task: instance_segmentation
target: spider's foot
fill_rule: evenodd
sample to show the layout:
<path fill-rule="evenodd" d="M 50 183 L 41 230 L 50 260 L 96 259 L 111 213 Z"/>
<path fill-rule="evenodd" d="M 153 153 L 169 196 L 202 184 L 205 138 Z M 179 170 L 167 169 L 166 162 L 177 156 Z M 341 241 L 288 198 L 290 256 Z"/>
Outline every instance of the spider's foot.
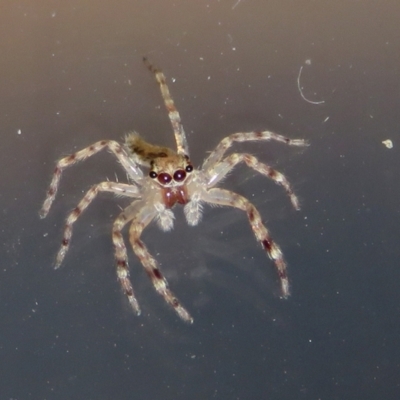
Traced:
<path fill-rule="evenodd" d="M 47 215 L 49 211 L 49 210 L 44 208 L 43 206 L 42 208 L 39 212 L 39 215 L 41 219 L 45 218 Z"/>
<path fill-rule="evenodd" d="M 129 301 L 131 306 L 133 309 L 134 313 L 138 316 L 142 315 L 141 314 L 141 310 L 137 300 L 134 296 L 128 296 Z"/>
<path fill-rule="evenodd" d="M 192 324 L 193 323 L 193 319 L 186 309 L 179 304 L 180 305 L 174 305 L 174 308 L 181 319 L 188 323 Z"/>
<path fill-rule="evenodd" d="M 290 295 L 289 284 L 287 277 L 283 277 L 282 279 L 281 277 L 281 281 L 282 297 L 283 299 L 287 299 Z"/>
<path fill-rule="evenodd" d="M 63 242 L 62 246 L 59 251 L 57 255 L 56 260 L 54 267 L 56 269 L 58 269 L 61 265 L 68 249 L 68 243 L 66 239 L 64 239 Z"/>

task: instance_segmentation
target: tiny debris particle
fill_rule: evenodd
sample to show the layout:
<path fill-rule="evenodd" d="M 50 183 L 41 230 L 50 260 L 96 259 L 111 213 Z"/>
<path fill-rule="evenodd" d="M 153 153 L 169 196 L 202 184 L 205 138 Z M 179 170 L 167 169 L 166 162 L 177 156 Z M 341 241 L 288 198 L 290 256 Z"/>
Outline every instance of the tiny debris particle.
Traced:
<path fill-rule="evenodd" d="M 389 139 L 385 140 L 381 142 L 389 149 L 392 149 L 393 147 L 393 142 Z"/>
<path fill-rule="evenodd" d="M 17 134 L 20 135 L 21 135 L 22 132 L 21 129 L 18 129 Z"/>

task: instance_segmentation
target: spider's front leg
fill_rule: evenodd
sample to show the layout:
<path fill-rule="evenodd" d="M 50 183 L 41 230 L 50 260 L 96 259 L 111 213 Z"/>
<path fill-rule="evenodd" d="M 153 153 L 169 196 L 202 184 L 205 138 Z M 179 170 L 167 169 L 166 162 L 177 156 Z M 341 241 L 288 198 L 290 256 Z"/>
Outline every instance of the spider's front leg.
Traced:
<path fill-rule="evenodd" d="M 214 188 L 207 191 L 202 192 L 202 200 L 209 203 L 234 207 L 242 210 L 246 212 L 252 229 L 257 239 L 262 245 L 271 259 L 274 261 L 281 283 L 282 296 L 286 299 L 289 295 L 289 284 L 287 274 L 287 267 L 280 248 L 271 237 L 267 229 L 263 223 L 260 214 L 251 202 L 242 196 L 230 191 L 218 188 Z"/>
<path fill-rule="evenodd" d="M 56 258 L 55 268 L 58 268 L 61 264 L 69 248 L 72 232 L 73 225 L 86 208 L 88 207 L 95 198 L 99 192 L 111 192 L 115 194 L 130 197 L 139 197 L 139 191 L 137 186 L 127 184 L 111 182 L 102 182 L 91 187 L 73 211 L 69 215 L 66 220 L 65 225 L 62 243 Z"/>
<path fill-rule="evenodd" d="M 144 244 L 140 239 L 143 230 L 151 221 L 159 215 L 160 210 L 153 205 L 147 205 L 144 203 L 142 208 L 138 212 L 133 219 L 132 223 L 129 230 L 129 238 L 134 252 L 140 260 L 152 282 L 155 289 L 163 297 L 166 302 L 172 306 L 180 317 L 187 322 L 192 323 L 193 319 L 190 315 L 171 291 L 169 288 L 167 281 L 161 272 L 155 259 L 151 255 Z"/>
<path fill-rule="evenodd" d="M 271 140 L 283 143 L 292 146 L 308 146 L 308 142 L 303 139 L 291 139 L 281 135 L 275 133 L 270 131 L 253 131 L 251 132 L 240 132 L 232 134 L 224 138 L 210 154 L 208 158 L 204 162 L 202 168 L 204 170 L 209 170 L 213 168 L 216 164 L 220 162 L 228 148 L 235 142 L 260 141 L 271 141 Z"/>
<path fill-rule="evenodd" d="M 45 218 L 47 215 L 56 196 L 58 189 L 62 173 L 64 169 L 86 159 L 87 158 L 92 156 L 107 147 L 118 159 L 131 178 L 137 182 L 141 180 L 143 176 L 143 174 L 134 161 L 129 158 L 122 145 L 115 141 L 111 140 L 102 140 L 91 145 L 79 151 L 61 159 L 58 161 L 54 171 L 52 180 L 49 187 L 45 200 L 39 214 L 41 218 Z"/>

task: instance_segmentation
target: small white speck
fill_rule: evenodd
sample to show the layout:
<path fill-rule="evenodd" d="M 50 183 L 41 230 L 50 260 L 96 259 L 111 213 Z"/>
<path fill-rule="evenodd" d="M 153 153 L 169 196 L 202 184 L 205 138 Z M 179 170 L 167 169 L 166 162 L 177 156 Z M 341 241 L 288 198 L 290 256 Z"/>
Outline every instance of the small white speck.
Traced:
<path fill-rule="evenodd" d="M 389 149 L 392 149 L 393 147 L 393 142 L 389 139 L 385 140 L 381 142 Z"/>
<path fill-rule="evenodd" d="M 171 79 L 173 83 L 175 83 L 176 79 L 177 78 L 173 78 Z"/>
<path fill-rule="evenodd" d="M 328 118 L 327 116 L 323 122 L 324 123 L 328 121 L 330 117 L 328 115 Z"/>
<path fill-rule="evenodd" d="M 22 132 L 21 129 L 18 129 L 17 134 L 20 135 L 21 135 Z"/>

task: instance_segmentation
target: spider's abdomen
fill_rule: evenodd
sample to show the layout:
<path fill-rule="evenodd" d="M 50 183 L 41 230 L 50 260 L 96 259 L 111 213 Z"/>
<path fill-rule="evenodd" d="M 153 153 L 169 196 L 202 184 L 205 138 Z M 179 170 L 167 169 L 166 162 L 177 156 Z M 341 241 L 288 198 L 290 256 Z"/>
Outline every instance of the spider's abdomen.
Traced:
<path fill-rule="evenodd" d="M 190 199 L 188 194 L 187 191 L 186 185 L 181 185 L 183 186 L 171 187 L 164 187 L 162 190 L 162 194 L 164 203 L 167 208 L 172 208 L 176 203 L 183 204 L 183 205 L 188 203 Z"/>

